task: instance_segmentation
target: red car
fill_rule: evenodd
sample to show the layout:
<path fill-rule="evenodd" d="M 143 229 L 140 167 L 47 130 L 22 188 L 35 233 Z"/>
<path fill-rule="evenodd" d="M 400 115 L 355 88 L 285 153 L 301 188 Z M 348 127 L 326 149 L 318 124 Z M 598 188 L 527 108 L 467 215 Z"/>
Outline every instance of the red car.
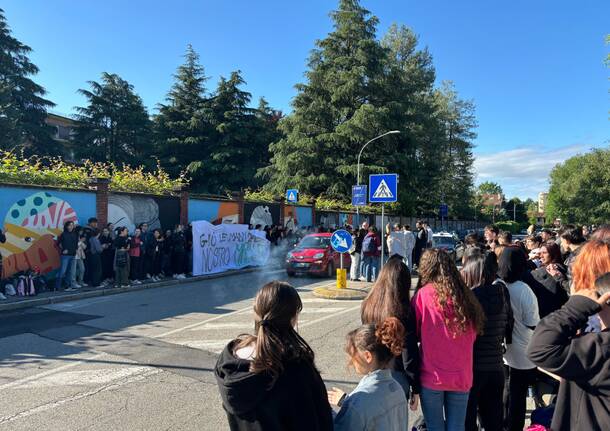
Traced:
<path fill-rule="evenodd" d="M 330 244 L 332 233 L 318 233 L 305 236 L 286 257 L 286 269 L 288 276 L 293 276 L 297 274 L 310 274 L 334 277 L 336 273 L 335 269 L 340 267 L 340 254 L 333 250 Z M 349 269 L 351 261 L 349 253 L 344 253 L 343 258 L 343 268 Z"/>

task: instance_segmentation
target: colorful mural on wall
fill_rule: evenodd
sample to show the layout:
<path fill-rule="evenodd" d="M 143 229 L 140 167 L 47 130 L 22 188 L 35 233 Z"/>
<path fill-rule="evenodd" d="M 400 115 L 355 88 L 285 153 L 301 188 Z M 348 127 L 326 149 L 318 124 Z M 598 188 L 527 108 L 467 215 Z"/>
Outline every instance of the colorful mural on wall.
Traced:
<path fill-rule="evenodd" d="M 3 256 L 2 277 L 6 278 L 18 272 L 37 267 L 43 273 L 49 273 L 59 267 L 59 254 L 55 242 L 55 238 L 63 229 L 64 222 L 71 221 L 78 223 L 95 215 L 95 194 L 85 192 L 66 192 L 57 190 L 39 191 L 35 189 L 16 187 L 0 187 L 0 214 L 5 214 L 3 221 L 3 228 L 7 239 L 6 243 L 0 245 L 0 252 Z"/>
<path fill-rule="evenodd" d="M 271 226 L 275 224 L 279 224 L 280 216 L 280 204 L 262 203 L 246 202 L 244 205 L 244 223 L 254 226 L 260 224 L 262 227 L 267 226 Z"/>
<path fill-rule="evenodd" d="M 132 233 L 136 226 L 142 223 L 147 223 L 151 229 L 173 229 L 175 225 L 179 223 L 180 219 L 180 203 L 179 198 L 158 196 L 153 197 L 123 194 L 110 194 L 108 201 L 108 222 L 113 223 L 115 227 L 124 226 L 128 228 Z"/>
<path fill-rule="evenodd" d="M 223 201 L 217 201 L 194 199 L 189 199 L 188 208 L 189 222 L 196 221 L 207 221 L 215 225 L 226 223 L 235 224 L 239 223 L 239 205 L 237 202 Z"/>

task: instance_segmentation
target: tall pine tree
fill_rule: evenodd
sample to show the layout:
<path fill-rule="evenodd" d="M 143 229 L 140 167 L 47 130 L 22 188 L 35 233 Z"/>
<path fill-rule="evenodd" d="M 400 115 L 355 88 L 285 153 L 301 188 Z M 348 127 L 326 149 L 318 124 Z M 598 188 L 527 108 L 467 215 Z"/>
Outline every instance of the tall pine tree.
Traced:
<path fill-rule="evenodd" d="M 52 102 L 44 98 L 46 92 L 44 88 L 33 81 L 30 77 L 37 74 L 40 69 L 29 60 L 28 56 L 32 49 L 12 36 L 3 11 L 0 8 L 0 148 L 7 150 L 23 147 L 27 154 L 56 155 L 60 152 L 56 142 L 51 138 L 53 129 L 44 122 L 47 116 L 47 109 L 55 106 Z"/>
<path fill-rule="evenodd" d="M 76 157 L 96 161 L 137 164 L 149 164 L 149 157 L 152 152 L 152 124 L 141 98 L 135 93 L 132 85 L 117 75 L 103 72 L 100 82 L 90 81 L 90 90 L 82 89 L 78 92 L 87 98 L 88 103 L 87 107 L 77 107 L 79 126 L 76 130 L 75 143 Z"/>
<path fill-rule="evenodd" d="M 200 189 L 205 183 L 207 177 L 204 173 L 205 162 L 209 157 L 211 145 L 210 138 L 213 132 L 211 102 L 207 94 L 205 84 L 208 79 L 204 72 L 204 68 L 199 62 L 199 56 L 189 43 L 185 56 L 185 61 L 177 70 L 174 83 L 168 94 L 166 104 L 159 104 L 159 113 L 155 118 L 156 139 L 158 152 L 162 166 L 174 177 L 187 170 L 192 178 L 192 186 L 196 189 Z"/>
<path fill-rule="evenodd" d="M 313 51 L 309 60 L 309 69 L 306 73 L 307 82 L 296 86 L 298 93 L 292 102 L 293 112 L 280 122 L 280 128 L 286 137 L 271 145 L 272 158 L 271 165 L 261 170 L 259 174 L 269 180 L 268 188 L 279 193 L 290 187 L 296 187 L 304 192 L 341 197 L 348 196 L 356 176 L 356 159 L 361 146 L 369 139 L 386 130 L 386 110 L 383 105 L 383 70 L 386 53 L 376 39 L 375 32 L 377 20 L 355 0 L 341 0 L 338 9 L 331 14 L 335 29 L 326 38 L 316 42 L 317 48 Z M 366 164 L 373 170 L 381 170 L 385 164 L 381 158 L 370 157 Z M 379 153 L 379 147 L 369 149 L 374 153 Z M 389 137 L 384 144 L 388 145 L 393 137 Z"/>

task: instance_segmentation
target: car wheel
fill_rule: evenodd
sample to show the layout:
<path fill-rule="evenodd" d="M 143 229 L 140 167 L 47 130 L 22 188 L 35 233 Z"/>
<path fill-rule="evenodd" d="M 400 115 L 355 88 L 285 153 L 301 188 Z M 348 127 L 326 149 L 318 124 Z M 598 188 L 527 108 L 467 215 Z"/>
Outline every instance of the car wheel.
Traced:
<path fill-rule="evenodd" d="M 327 275 L 330 279 L 331 278 L 335 275 L 335 271 L 334 264 L 333 262 L 330 262 L 327 267 Z"/>

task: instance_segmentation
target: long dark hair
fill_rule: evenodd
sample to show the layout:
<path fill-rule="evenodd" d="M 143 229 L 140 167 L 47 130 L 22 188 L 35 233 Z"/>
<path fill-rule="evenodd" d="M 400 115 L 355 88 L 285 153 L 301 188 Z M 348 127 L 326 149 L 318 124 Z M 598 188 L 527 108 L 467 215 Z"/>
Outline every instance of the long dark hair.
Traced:
<path fill-rule="evenodd" d="M 464 283 L 471 289 L 492 284 L 495 281 L 498 267 L 495 253 L 486 251 L 476 247 L 472 247 L 465 251 L 461 273 Z"/>
<path fill-rule="evenodd" d="M 404 349 L 405 330 L 400 320 L 394 317 L 390 317 L 377 324 L 366 324 L 348 333 L 347 337 L 346 351 L 350 358 L 350 366 L 357 359 L 359 351 L 368 351 L 374 355 L 378 362 L 381 368 L 385 368 L 393 358 L 400 355 Z"/>
<path fill-rule="evenodd" d="M 395 317 L 405 323 L 410 313 L 410 298 L 411 276 L 408 267 L 399 259 L 389 259 L 380 272 L 379 277 L 361 306 L 361 320 L 363 324 L 380 324 L 386 319 L 390 317 Z"/>
<path fill-rule="evenodd" d="M 250 365 L 250 371 L 257 373 L 268 373 L 272 378 L 271 387 L 283 371 L 287 361 L 301 360 L 313 366 L 314 360 L 314 352 L 307 343 L 295 330 L 293 326 L 294 320 L 302 309 L 302 302 L 295 288 L 288 283 L 277 281 L 273 281 L 264 285 L 257 294 L 254 301 L 255 323 L 256 336 L 248 335 L 241 336 L 238 343 L 235 343 L 234 351 L 255 343 L 255 355 Z"/>
<path fill-rule="evenodd" d="M 527 260 L 525 254 L 521 249 L 513 247 L 506 247 L 503 251 L 498 260 L 498 274 L 506 283 L 513 283 L 519 280 L 522 280 L 527 269 Z"/>
<path fill-rule="evenodd" d="M 563 263 L 562 262 L 561 250 L 559 246 L 555 241 L 551 240 L 548 241 L 542 244 L 541 248 L 544 247 L 547 251 L 550 257 L 552 263 L 557 264 Z"/>
<path fill-rule="evenodd" d="M 482 307 L 472 292 L 466 285 L 448 253 L 440 249 L 427 249 L 420 259 L 418 289 L 429 283 L 433 284 L 435 290 L 437 305 L 441 311 L 446 327 L 455 335 L 463 333 L 472 326 L 480 335 L 484 327 L 485 319 Z M 453 313 L 447 313 L 449 305 L 453 308 Z"/>

